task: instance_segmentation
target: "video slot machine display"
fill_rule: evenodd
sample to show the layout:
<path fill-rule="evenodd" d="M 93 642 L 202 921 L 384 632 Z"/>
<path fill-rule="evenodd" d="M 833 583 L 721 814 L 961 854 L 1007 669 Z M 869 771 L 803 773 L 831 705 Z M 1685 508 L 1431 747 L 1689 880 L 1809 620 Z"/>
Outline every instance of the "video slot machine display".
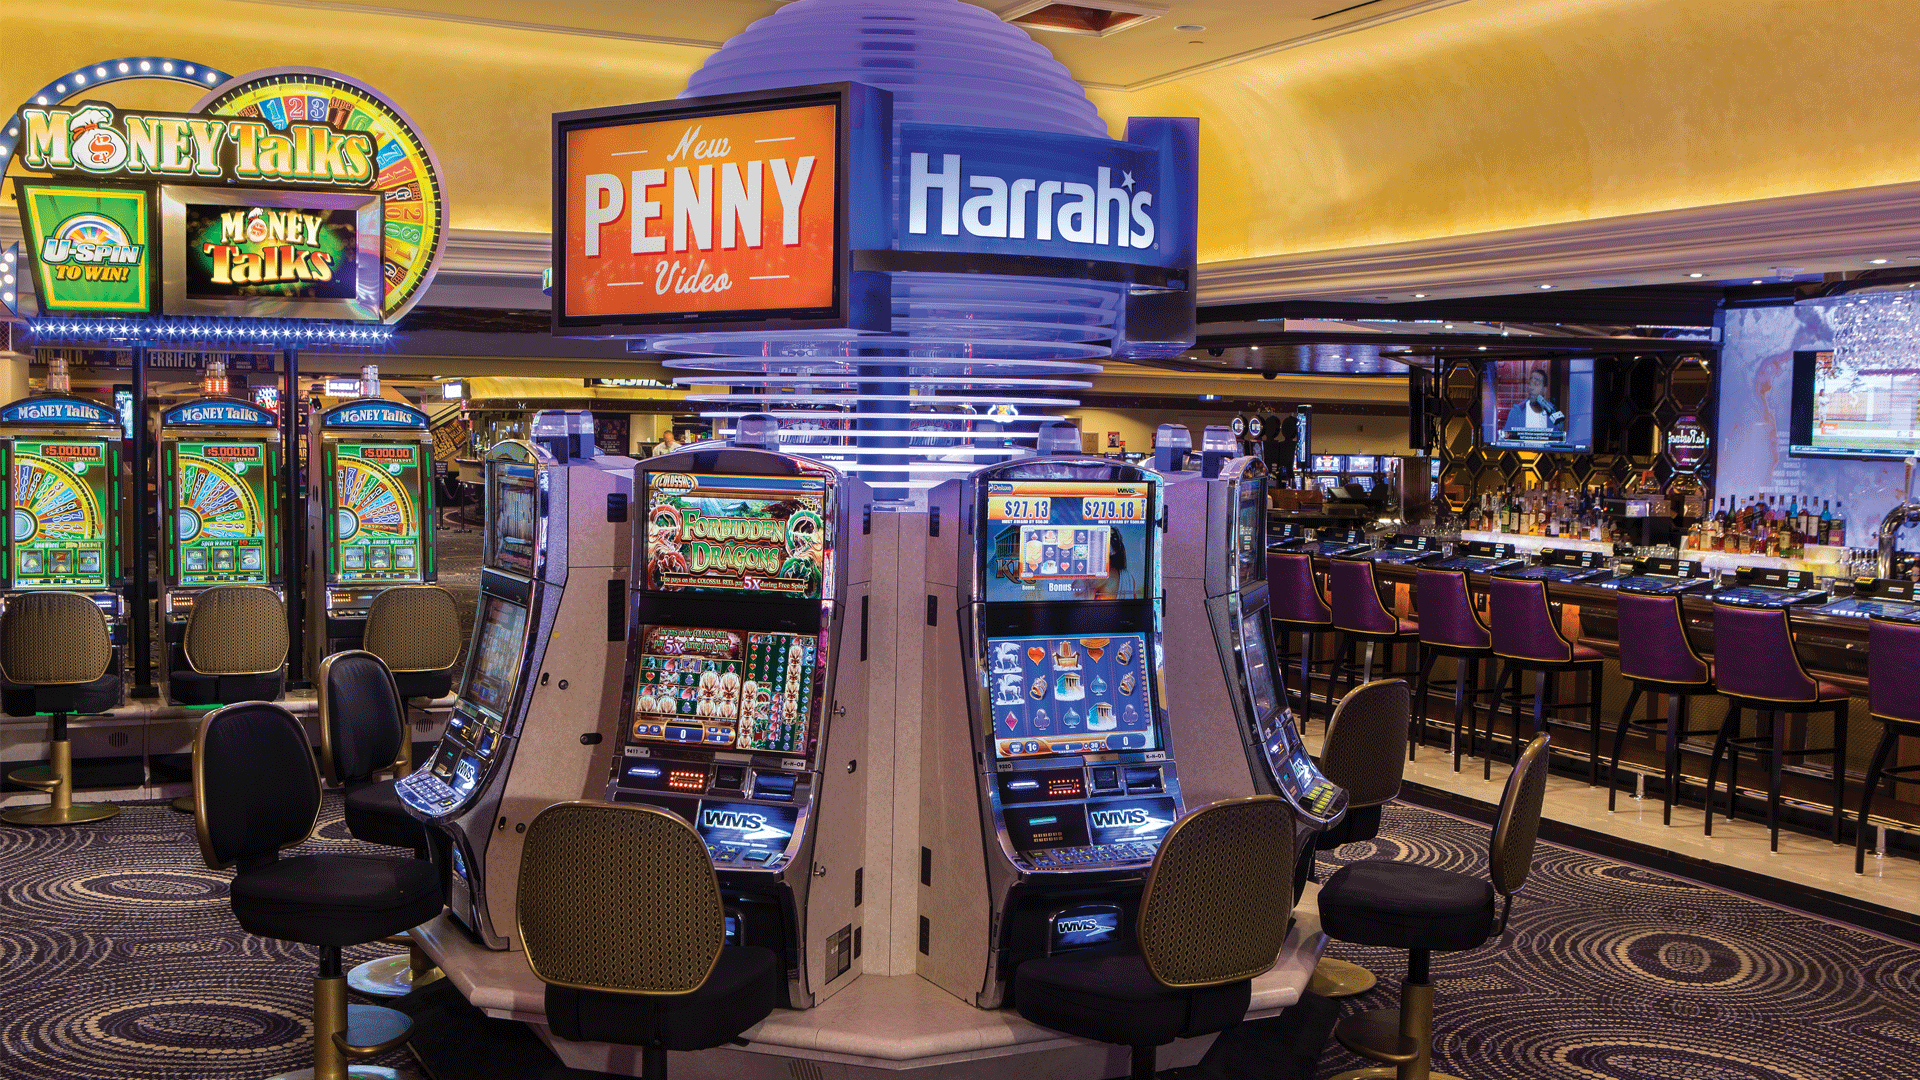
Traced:
<path fill-rule="evenodd" d="M 1072 481 L 989 480 L 987 509 L 990 570 L 986 579 L 985 599 L 990 603 L 1071 600 L 1145 599 L 1147 586 L 1149 485 L 1144 483 L 1092 483 Z"/>
<path fill-rule="evenodd" d="M 1432 569 L 1478 573 L 1490 573 L 1509 568 L 1525 566 L 1525 560 L 1515 554 L 1514 545 L 1483 541 L 1470 541 L 1458 545 L 1452 557 L 1429 565 Z"/>
<path fill-rule="evenodd" d="M 518 688 L 519 675 L 525 648 L 528 608 L 504 597 L 483 594 L 472 652 L 458 694 L 459 701 L 450 717 L 430 772 L 452 791 L 433 801 L 448 805 L 472 795 L 494 762 Z"/>
<path fill-rule="evenodd" d="M 1916 582 L 1895 579 L 1878 579 L 1856 578 L 1853 595 L 1826 604 L 1816 609 L 1818 613 L 1855 618 L 1888 617 L 1910 621 L 1920 618 L 1920 602 L 1916 602 Z"/>
<path fill-rule="evenodd" d="M 1266 484 L 1263 480 L 1243 479 L 1238 485 L 1236 513 L 1238 580 L 1243 584 L 1265 579 L 1264 554 L 1267 548 L 1266 536 L 1268 523 Z"/>
<path fill-rule="evenodd" d="M 1775 568 L 1757 568 L 1741 567 L 1736 569 L 1736 585 L 1706 594 L 1712 602 L 1753 607 L 1782 608 L 1826 600 L 1826 591 L 1811 587 L 1815 584 L 1814 576 L 1806 571 Z"/>
<path fill-rule="evenodd" d="M 1542 561 L 1539 565 L 1502 570 L 1497 575 L 1501 577 L 1528 580 L 1540 580 L 1557 583 L 1581 583 L 1593 581 L 1611 573 L 1601 562 L 1602 558 L 1599 552 L 1591 550 L 1543 549 L 1541 553 Z"/>
<path fill-rule="evenodd" d="M 1713 583 L 1700 562 L 1657 557 L 1639 561 L 1628 575 L 1593 583 L 1602 588 L 1646 594 L 1669 595 L 1708 588 Z"/>
<path fill-rule="evenodd" d="M 1147 638 L 1142 634 L 988 638 L 994 721 L 994 755 L 996 759 L 1154 750 L 1161 748 L 1150 702 Z"/>
<path fill-rule="evenodd" d="M 530 576 L 534 573 L 538 542 L 536 531 L 539 525 L 537 467 L 531 464 L 497 462 L 490 463 L 488 481 L 491 487 L 489 506 L 493 508 L 494 528 L 488 535 L 488 547 L 484 561 L 487 566 L 521 576 Z"/>
<path fill-rule="evenodd" d="M 1361 556 L 1371 561 L 1385 563 L 1421 563 L 1437 557 L 1438 552 L 1434 550 L 1433 538 L 1429 536 L 1400 534 L 1395 536 L 1382 548 Z"/>
<path fill-rule="evenodd" d="M 106 441 L 93 439 L 19 439 L 13 442 L 10 546 L 13 558 L 12 587 L 23 590 L 105 589 L 113 572 L 111 553 L 116 506 L 115 457 Z"/>
<path fill-rule="evenodd" d="M 416 493 L 420 492 L 423 447 L 418 442 L 342 442 L 336 447 L 332 480 L 335 521 L 335 579 L 344 583 L 410 583 L 423 581 L 422 510 Z"/>
<path fill-rule="evenodd" d="M 1291 716 L 1280 709 L 1279 683 L 1270 643 L 1271 626 L 1268 609 L 1263 607 L 1240 615 L 1239 640 L 1258 731 L 1267 739 L 1266 753 L 1276 779 L 1291 800 L 1301 808 L 1325 820 L 1335 808 L 1341 790 L 1321 774 L 1299 736 Z"/>
<path fill-rule="evenodd" d="M 175 523 L 176 553 L 175 581 L 184 586 L 210 586 L 220 584 L 266 584 L 271 578 L 275 540 L 270 534 L 273 467 L 265 441 L 182 440 L 165 444 L 166 466 Z"/>
<path fill-rule="evenodd" d="M 757 594 L 809 600 L 823 599 L 827 564 L 828 480 L 818 476 L 794 476 L 654 473 L 648 479 L 645 589 L 668 593 L 702 593 L 740 597 Z"/>

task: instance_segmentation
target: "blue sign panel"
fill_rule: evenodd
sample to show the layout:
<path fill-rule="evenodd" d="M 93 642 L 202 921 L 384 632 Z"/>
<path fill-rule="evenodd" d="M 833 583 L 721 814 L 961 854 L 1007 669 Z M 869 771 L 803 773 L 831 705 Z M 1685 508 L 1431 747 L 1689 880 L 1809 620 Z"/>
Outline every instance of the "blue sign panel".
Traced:
<path fill-rule="evenodd" d="M 381 400 L 351 402 L 338 406 L 326 413 L 323 425 L 329 428 L 346 427 L 404 427 L 423 428 L 428 425 L 428 418 L 424 413 L 407 405 Z"/>
<path fill-rule="evenodd" d="M 703 801 L 699 806 L 695 823 L 696 830 L 710 847 L 721 849 L 722 861 L 739 863 L 747 866 L 764 865 L 783 851 L 797 826 L 799 807 L 775 807 L 756 804 Z"/>
<path fill-rule="evenodd" d="M 58 397 L 21 398 L 0 408 L 0 423 L 45 425 L 96 424 L 119 426 L 119 417 L 114 411 L 102 405 L 81 399 Z"/>
<path fill-rule="evenodd" d="M 1148 842 L 1156 842 L 1177 819 L 1174 800 L 1170 798 L 1144 798 L 1136 800 L 1102 802 L 1089 807 L 1089 819 L 1093 843 L 1100 845 Z"/>
<path fill-rule="evenodd" d="M 1052 937 L 1050 953 L 1058 953 L 1119 941 L 1123 935 L 1121 909 L 1115 905 L 1096 904 L 1064 909 L 1052 916 Z"/>
<path fill-rule="evenodd" d="M 258 426 L 273 427 L 276 418 L 271 412 L 243 402 L 233 401 L 210 400 L 187 402 L 163 411 L 161 422 L 163 426 Z"/>
<path fill-rule="evenodd" d="M 1178 264 L 1178 251 L 1168 249 L 1165 222 L 1173 219 L 1162 189 L 1160 153 L 1149 146 L 1090 137 L 956 126 L 902 123 L 896 160 L 897 244 L 900 251 L 958 252 L 1091 260 L 1160 267 Z"/>

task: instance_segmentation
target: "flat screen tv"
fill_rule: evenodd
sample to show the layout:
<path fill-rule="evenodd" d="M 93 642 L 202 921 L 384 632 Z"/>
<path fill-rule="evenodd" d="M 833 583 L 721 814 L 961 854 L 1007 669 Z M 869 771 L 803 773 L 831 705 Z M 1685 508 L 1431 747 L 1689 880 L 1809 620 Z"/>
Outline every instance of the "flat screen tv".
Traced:
<path fill-rule="evenodd" d="M 1851 356 L 1836 350 L 1795 352 L 1794 357 L 1789 451 L 1793 457 L 1901 458 L 1920 453 L 1920 366 L 1893 358 Z"/>
<path fill-rule="evenodd" d="M 1483 443 L 1491 448 L 1551 452 L 1591 453 L 1593 449 L 1595 362 L 1593 357 L 1489 361 L 1482 370 Z"/>

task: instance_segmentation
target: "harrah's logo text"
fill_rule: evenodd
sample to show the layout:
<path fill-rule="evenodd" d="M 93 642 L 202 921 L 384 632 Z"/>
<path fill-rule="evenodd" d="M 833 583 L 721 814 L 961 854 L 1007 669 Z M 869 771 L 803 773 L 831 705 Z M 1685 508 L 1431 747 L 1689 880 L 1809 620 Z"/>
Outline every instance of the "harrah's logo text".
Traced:
<path fill-rule="evenodd" d="M 909 156 L 907 233 L 925 235 L 929 230 L 929 200 L 936 193 L 939 198 L 939 233 L 955 237 L 963 229 L 972 236 L 1051 241 L 1057 236 L 1066 243 L 1144 249 L 1154 245 L 1153 193 L 1138 186 L 1130 171 L 1122 170 L 1117 184 L 1111 167 L 1098 167 L 1094 184 L 976 174 L 964 176 L 970 196 L 962 200 L 963 161 L 960 154 L 942 154 L 940 168 L 934 170 L 928 153 L 915 152 Z"/>

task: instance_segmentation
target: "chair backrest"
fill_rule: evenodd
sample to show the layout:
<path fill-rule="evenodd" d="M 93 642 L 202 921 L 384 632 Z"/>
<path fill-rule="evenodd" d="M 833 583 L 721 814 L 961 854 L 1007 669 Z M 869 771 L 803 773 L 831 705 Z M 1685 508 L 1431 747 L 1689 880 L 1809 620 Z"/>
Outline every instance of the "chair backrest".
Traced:
<path fill-rule="evenodd" d="M 1136 931 L 1142 954 L 1154 978 L 1170 987 L 1204 987 L 1251 979 L 1273 967 L 1285 938 L 1294 901 L 1295 817 L 1289 805 L 1273 795 L 1226 799 L 1196 809 L 1175 823 L 1162 842 L 1145 885 Z"/>
<path fill-rule="evenodd" d="M 1329 564 L 1328 576 L 1334 624 L 1338 629 L 1380 634 L 1392 634 L 1398 631 L 1398 620 L 1381 602 L 1375 582 L 1373 562 L 1361 559 L 1332 559 Z"/>
<path fill-rule="evenodd" d="M 207 715 L 202 722 L 193 749 L 196 833 L 207 865 L 215 870 L 239 863 L 243 868 L 275 860 L 279 851 L 303 843 L 315 827 L 321 806 L 320 780 L 304 728 L 284 707 L 273 703 L 254 701 L 226 706 Z"/>
<path fill-rule="evenodd" d="M 1805 672 L 1794 649 L 1786 610 L 1715 604 L 1713 608 L 1716 688 L 1723 694 L 1782 703 L 1811 703 L 1818 700 L 1818 684 Z"/>
<path fill-rule="evenodd" d="M 1416 593 L 1419 612 L 1420 640 L 1425 643 L 1483 650 L 1492 646 L 1490 630 L 1473 604 L 1465 571 L 1419 569 L 1416 576 Z"/>
<path fill-rule="evenodd" d="M 1534 738 L 1522 753 L 1508 779 L 1499 807 L 1499 815 L 1492 833 L 1489 855 L 1489 871 L 1493 886 L 1504 902 L 1499 924 L 1504 929 L 1512 895 L 1522 888 L 1530 875 L 1548 775 L 1550 736 L 1543 734 Z"/>
<path fill-rule="evenodd" d="M 408 736 L 405 709 L 391 673 L 379 656 L 361 649 L 332 654 L 322 661 L 315 678 L 321 720 L 321 762 L 328 783 L 337 785 L 367 780 L 377 771 L 405 763 Z"/>
<path fill-rule="evenodd" d="M 18 593 L 8 599 L 4 613 L 0 613 L 0 670 L 11 683 L 34 686 L 72 685 L 90 683 L 104 676 L 112 663 L 111 637 L 105 615 L 86 595 L 64 592 Z"/>
<path fill-rule="evenodd" d="M 1869 622 L 1869 648 L 1868 661 L 1870 714 L 1876 717 L 1907 723 L 1920 723 L 1920 625 L 1874 618 Z"/>
<path fill-rule="evenodd" d="M 194 599 L 184 633 L 183 648 L 189 665 L 199 674 L 232 676 L 268 674 L 279 670 L 286 661 L 289 648 L 286 604 L 271 588 L 255 585 L 220 585 L 201 591 Z"/>
<path fill-rule="evenodd" d="M 1496 576 L 1489 581 L 1489 619 L 1495 655 L 1505 658 L 1552 663 L 1569 663 L 1573 656 L 1572 643 L 1563 636 L 1548 604 L 1546 582 L 1536 580 L 1509 579 Z"/>
<path fill-rule="evenodd" d="M 654 996 L 686 994 L 702 987 L 717 962 L 725 938 L 722 899 L 706 844 L 684 820 L 655 808 L 573 800 L 547 807 L 529 824 L 522 853 L 517 915 L 521 940 L 534 974 L 546 983 L 577 989 Z"/>
<path fill-rule="evenodd" d="M 1332 610 L 1323 597 L 1313 575 L 1311 556 L 1306 554 L 1269 553 L 1267 557 L 1270 610 L 1270 617 L 1280 621 L 1331 626 Z"/>
<path fill-rule="evenodd" d="M 364 649 L 380 657 L 392 672 L 439 671 L 451 667 L 457 660 L 462 642 L 458 606 L 451 592 L 438 585 L 406 585 L 387 588 L 376 595 L 368 611 L 363 640 Z"/>
<path fill-rule="evenodd" d="M 1411 713 L 1409 685 L 1402 678 L 1368 682 L 1345 695 L 1331 716 L 1320 756 L 1320 769 L 1324 776 L 1347 791 L 1349 809 L 1381 805 L 1398 796 L 1403 778 Z"/>
<path fill-rule="evenodd" d="M 1668 683 L 1704 685 L 1712 680 L 1710 668 L 1694 649 L 1686 634 L 1679 597 L 1636 594 L 1622 591 L 1617 598 L 1619 657 L 1623 677 Z"/>

